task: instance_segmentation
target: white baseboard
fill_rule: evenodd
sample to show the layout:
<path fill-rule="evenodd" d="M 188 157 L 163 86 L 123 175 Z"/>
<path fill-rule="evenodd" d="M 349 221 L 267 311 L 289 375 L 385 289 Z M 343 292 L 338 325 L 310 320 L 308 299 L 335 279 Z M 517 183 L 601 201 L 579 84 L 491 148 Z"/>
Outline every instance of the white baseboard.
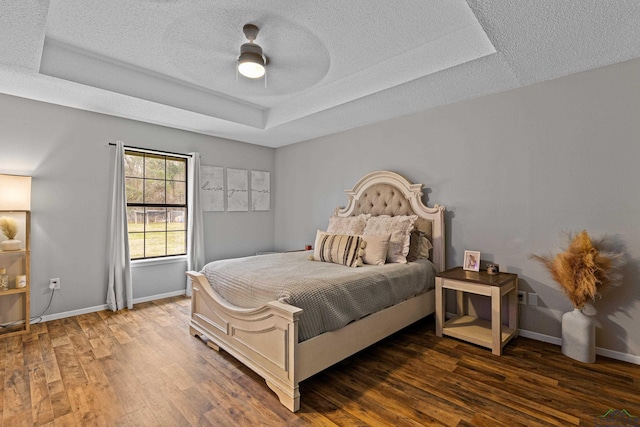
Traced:
<path fill-rule="evenodd" d="M 79 315 L 91 313 L 108 309 L 108 307 L 105 303 L 104 305 L 102 305 L 80 309 L 46 315 L 41 316 L 41 322 L 38 323 L 71 317 Z"/>
<path fill-rule="evenodd" d="M 109 309 L 108 308 L 107 304 L 64 312 L 41 316 L 41 322 L 44 322 L 66 318 L 74 316 L 96 312 Z M 185 295 L 186 290 L 180 290 L 167 293 L 133 299 L 133 305 L 140 303 L 182 295 Z"/>
<path fill-rule="evenodd" d="M 596 354 L 618 360 L 638 365 L 640 365 L 640 356 L 624 353 L 603 348 L 596 347 Z M 562 339 L 560 338 L 522 329 L 519 329 L 519 336 L 560 346 L 562 345 Z M 456 315 L 448 312 L 444 316 L 448 319 Z"/>
<path fill-rule="evenodd" d="M 183 290 L 170 292 L 168 293 L 154 295 L 146 297 L 137 298 L 132 301 L 134 305 L 139 303 L 152 301 L 171 297 L 185 295 L 186 291 L 184 288 Z"/>
<path fill-rule="evenodd" d="M 596 354 L 618 360 L 638 365 L 640 365 L 640 356 L 620 352 L 603 348 L 596 347 Z M 562 345 L 562 339 L 560 338 L 525 330 L 520 329 L 519 334 L 520 336 L 557 345 Z"/>
<path fill-rule="evenodd" d="M 519 331 L 519 336 L 532 339 L 543 342 L 549 343 L 560 346 L 562 343 L 562 339 L 558 337 L 551 336 L 539 333 L 521 329 Z"/>
<path fill-rule="evenodd" d="M 630 354 L 602 348 L 596 347 L 596 354 L 618 360 L 638 365 L 640 365 L 640 356 Z"/>

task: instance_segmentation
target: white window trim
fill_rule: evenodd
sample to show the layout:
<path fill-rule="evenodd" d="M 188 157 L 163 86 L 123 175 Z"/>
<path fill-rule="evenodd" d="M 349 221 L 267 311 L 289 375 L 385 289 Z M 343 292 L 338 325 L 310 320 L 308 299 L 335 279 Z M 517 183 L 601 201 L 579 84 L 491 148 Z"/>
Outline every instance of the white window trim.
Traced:
<path fill-rule="evenodd" d="M 131 268 L 144 267 L 158 265 L 187 262 L 188 258 L 187 255 L 178 255 L 176 256 L 170 256 L 154 258 L 140 259 L 131 260 Z"/>

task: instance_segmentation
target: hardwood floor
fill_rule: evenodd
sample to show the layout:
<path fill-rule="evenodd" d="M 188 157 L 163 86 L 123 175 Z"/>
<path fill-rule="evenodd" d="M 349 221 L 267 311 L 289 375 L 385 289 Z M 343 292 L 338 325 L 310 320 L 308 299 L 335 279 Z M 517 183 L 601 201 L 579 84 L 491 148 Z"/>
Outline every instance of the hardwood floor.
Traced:
<path fill-rule="evenodd" d="M 188 333 L 189 298 L 173 298 L 138 305 L 133 310 L 116 313 L 105 311 L 34 325 L 31 334 L 0 339 L 0 426 L 221 426 L 240 425 L 347 426 L 382 425 L 405 426 L 434 425 L 457 426 L 594 426 L 594 419 L 610 409 L 626 410 L 633 415 L 640 415 L 640 366 L 601 357 L 592 366 L 575 362 L 561 355 L 559 347 L 519 337 L 506 346 L 503 357 L 493 356 L 489 350 L 449 338 L 436 338 L 432 318 L 425 319 L 300 384 L 302 409 L 294 414 L 285 409 L 260 378 L 223 351 L 219 353 Z"/>

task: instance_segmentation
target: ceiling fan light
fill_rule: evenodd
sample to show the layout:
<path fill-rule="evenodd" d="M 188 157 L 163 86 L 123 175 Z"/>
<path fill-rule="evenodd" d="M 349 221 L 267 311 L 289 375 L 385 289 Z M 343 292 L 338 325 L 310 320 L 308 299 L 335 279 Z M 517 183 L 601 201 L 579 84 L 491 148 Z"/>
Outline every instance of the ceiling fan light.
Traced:
<path fill-rule="evenodd" d="M 259 78 L 265 75 L 265 61 L 263 56 L 253 52 L 243 52 L 238 59 L 238 72 L 244 76 L 250 78 Z"/>
<path fill-rule="evenodd" d="M 243 31 L 249 42 L 242 45 L 240 51 L 240 55 L 238 58 L 238 62 L 237 69 L 239 73 L 248 78 L 254 79 L 263 77 L 265 74 L 265 67 L 267 63 L 267 58 L 263 55 L 261 47 L 254 42 L 259 32 L 259 28 L 252 24 L 247 24 L 243 26 Z M 266 86 L 266 79 L 265 81 L 265 88 Z"/>

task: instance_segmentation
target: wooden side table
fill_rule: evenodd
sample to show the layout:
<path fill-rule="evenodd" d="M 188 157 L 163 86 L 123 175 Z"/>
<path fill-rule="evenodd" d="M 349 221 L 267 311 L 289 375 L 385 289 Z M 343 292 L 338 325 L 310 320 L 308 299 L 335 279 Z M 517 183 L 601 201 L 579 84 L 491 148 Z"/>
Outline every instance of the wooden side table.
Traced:
<path fill-rule="evenodd" d="M 510 340 L 518 335 L 518 318 L 517 314 L 518 306 L 517 296 L 518 286 L 518 275 L 509 273 L 500 273 L 496 275 L 490 275 L 483 271 L 477 272 L 464 270 L 461 266 L 436 274 L 436 335 L 440 337 L 446 335 L 486 347 L 491 348 L 493 354 L 501 355 L 503 346 Z M 489 321 L 467 315 L 465 293 L 469 293 L 491 297 L 491 320 Z M 446 289 L 456 290 L 457 310 L 456 316 L 445 322 L 445 298 L 444 294 Z M 508 325 L 502 325 L 502 299 L 503 295 L 508 295 L 508 308 L 509 318 Z"/>

